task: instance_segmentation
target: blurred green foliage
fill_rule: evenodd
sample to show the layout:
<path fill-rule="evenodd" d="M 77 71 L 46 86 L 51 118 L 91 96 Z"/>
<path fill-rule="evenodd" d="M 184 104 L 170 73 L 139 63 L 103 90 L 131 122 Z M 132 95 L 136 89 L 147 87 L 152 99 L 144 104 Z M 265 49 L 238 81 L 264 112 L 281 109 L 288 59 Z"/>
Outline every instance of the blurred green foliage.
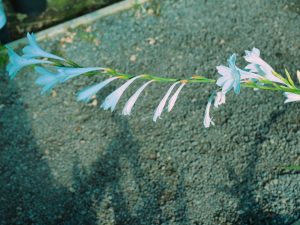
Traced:
<path fill-rule="evenodd" d="M 5 67 L 8 61 L 7 49 L 2 45 L 0 43 L 0 66 L 1 68 Z"/>

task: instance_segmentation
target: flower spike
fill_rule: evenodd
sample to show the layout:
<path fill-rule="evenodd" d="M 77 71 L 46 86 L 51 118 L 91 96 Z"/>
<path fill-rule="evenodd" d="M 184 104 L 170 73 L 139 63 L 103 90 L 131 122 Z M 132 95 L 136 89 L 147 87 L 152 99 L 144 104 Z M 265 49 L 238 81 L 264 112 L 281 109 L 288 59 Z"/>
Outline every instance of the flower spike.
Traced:
<path fill-rule="evenodd" d="M 158 106 L 155 111 L 153 118 L 153 121 L 156 122 L 159 117 L 160 119 L 160 116 L 163 110 L 166 103 L 166 102 L 175 86 L 179 83 L 179 82 L 180 81 L 176 82 L 172 85 L 171 86 L 168 90 L 166 94 L 165 94 L 163 98 L 160 102 Z"/>

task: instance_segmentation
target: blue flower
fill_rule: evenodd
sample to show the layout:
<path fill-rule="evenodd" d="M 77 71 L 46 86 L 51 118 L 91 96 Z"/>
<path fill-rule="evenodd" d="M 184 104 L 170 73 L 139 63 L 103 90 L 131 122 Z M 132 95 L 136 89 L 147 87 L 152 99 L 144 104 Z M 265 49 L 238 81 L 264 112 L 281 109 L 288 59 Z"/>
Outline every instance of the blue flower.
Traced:
<path fill-rule="evenodd" d="M 96 70 L 103 71 L 106 69 L 99 67 L 81 68 L 63 67 L 56 67 L 56 68 L 59 73 L 60 74 L 64 74 L 65 76 L 62 81 L 63 82 L 64 82 L 75 77 L 79 76 L 79 75 L 93 71 L 98 71 Z"/>
<path fill-rule="evenodd" d="M 244 57 L 247 62 L 249 62 L 251 63 L 244 68 L 247 69 L 251 72 L 256 73 L 260 75 L 265 77 L 267 79 L 274 82 L 286 84 L 273 74 L 275 72 L 273 68 L 262 59 L 261 60 L 260 54 L 260 50 L 256 48 L 254 48 L 250 51 L 245 51 L 245 55 Z"/>
<path fill-rule="evenodd" d="M 35 84 L 40 85 L 38 86 L 43 86 L 41 93 L 42 94 L 44 94 L 49 91 L 55 86 L 59 83 L 61 83 L 61 80 L 65 77 L 61 74 L 58 74 L 52 73 L 45 69 L 41 67 L 37 67 L 36 66 L 35 71 L 42 75 L 36 79 Z"/>
<path fill-rule="evenodd" d="M 51 64 L 53 63 L 49 61 L 43 60 L 24 58 L 15 53 L 11 48 L 7 46 L 9 59 L 9 63 L 6 68 L 6 69 L 9 74 L 10 79 L 12 79 L 15 77 L 19 70 L 20 70 L 24 67 L 29 65 L 40 64 Z"/>
<path fill-rule="evenodd" d="M 224 66 L 222 65 L 217 67 L 218 72 L 221 76 L 217 81 L 217 85 L 221 87 L 222 87 L 222 92 L 225 94 L 233 88 L 235 93 L 238 94 L 240 93 L 240 86 L 241 82 L 243 82 L 248 79 L 256 79 L 254 80 L 262 79 L 262 76 L 249 72 L 240 69 L 235 65 L 236 61 L 236 54 L 234 54 L 228 59 L 228 63 L 229 67 Z"/>
<path fill-rule="evenodd" d="M 4 10 L 3 4 L 1 0 L 0 1 L 0 29 L 5 26 L 6 22 L 6 16 Z"/>
<path fill-rule="evenodd" d="M 62 58 L 53 54 L 45 52 L 45 51 L 41 49 L 36 41 L 34 34 L 27 33 L 27 38 L 29 43 L 30 44 L 22 49 L 22 50 L 24 54 L 23 57 L 28 58 L 44 57 L 47 58 L 55 59 L 64 61 L 65 59 Z"/>
<path fill-rule="evenodd" d="M 111 77 L 99 83 L 86 88 L 80 91 L 77 95 L 77 101 L 81 101 L 88 102 L 92 97 L 93 96 L 103 88 L 111 82 L 120 77 Z"/>

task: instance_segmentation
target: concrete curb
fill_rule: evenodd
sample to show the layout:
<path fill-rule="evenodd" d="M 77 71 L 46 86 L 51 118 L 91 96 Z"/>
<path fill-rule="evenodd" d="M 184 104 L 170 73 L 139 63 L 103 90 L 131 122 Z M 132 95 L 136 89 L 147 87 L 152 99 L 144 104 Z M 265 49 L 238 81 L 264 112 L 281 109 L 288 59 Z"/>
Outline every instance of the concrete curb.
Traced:
<path fill-rule="evenodd" d="M 96 20 L 112 14 L 113 14 L 129 9 L 133 7 L 135 3 L 142 4 L 148 1 L 149 0 L 126 0 L 121 2 L 120 2 L 98 10 L 76 18 L 63 23 L 44 30 L 37 33 L 36 32 L 36 36 L 37 40 L 42 40 L 49 37 L 57 35 L 57 34 L 65 32 L 67 29 L 71 28 L 75 28 L 81 25 L 91 23 Z M 27 43 L 27 39 L 26 38 L 22 38 L 14 41 L 7 44 L 8 45 L 12 48 L 16 48 L 20 45 L 23 45 Z"/>

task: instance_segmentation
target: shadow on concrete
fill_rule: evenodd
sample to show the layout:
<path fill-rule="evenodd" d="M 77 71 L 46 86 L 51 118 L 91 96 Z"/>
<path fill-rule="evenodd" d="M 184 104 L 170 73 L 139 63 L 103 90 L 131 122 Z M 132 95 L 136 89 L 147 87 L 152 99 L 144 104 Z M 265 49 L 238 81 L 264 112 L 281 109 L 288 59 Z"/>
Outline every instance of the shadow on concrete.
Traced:
<path fill-rule="evenodd" d="M 114 224 L 146 225 L 161 224 L 170 220 L 170 216 L 165 215 L 161 209 L 161 197 L 169 185 L 160 180 L 153 181 L 142 168 L 139 159 L 139 144 L 134 138 L 126 119 L 114 115 L 115 122 L 119 127 L 118 132 L 107 148 L 106 153 L 99 157 L 87 172 L 81 168 L 79 162 L 73 169 L 74 178 L 73 182 L 74 186 L 72 191 L 56 183 L 44 155 L 39 149 L 31 128 L 30 122 L 25 111 L 27 106 L 18 92 L 18 88 L 13 82 L 9 82 L 6 77 L 0 76 L 0 141 L 0 194 L 0 224 L 91 224 L 89 225 L 111 223 L 107 221 L 110 217 Z M 128 204 L 128 200 L 124 194 L 124 185 L 121 180 L 122 176 L 120 163 L 121 157 L 125 158 L 129 163 L 133 171 L 131 175 L 138 188 L 137 193 L 139 199 L 139 206 L 133 213 Z M 179 173 L 179 181 L 175 196 L 175 209 L 172 210 L 180 224 L 189 224 L 186 216 L 187 208 L 185 202 L 184 175 Z M 99 216 L 99 206 L 104 204 L 104 210 L 112 213 L 103 218 L 107 214 L 101 210 Z M 105 203 L 107 194 L 110 201 Z"/>
<path fill-rule="evenodd" d="M 279 111 L 273 112 L 270 116 L 270 120 L 267 121 L 260 126 L 256 135 L 255 141 L 248 149 L 251 154 L 249 154 L 247 167 L 238 175 L 232 166 L 233 165 L 226 165 L 226 170 L 229 175 L 229 179 L 232 184 L 230 187 L 225 185 L 217 189 L 226 193 L 230 196 L 238 200 L 237 210 L 238 218 L 238 224 L 243 225 L 278 225 L 287 224 L 287 221 L 291 221 L 290 215 L 280 215 L 270 211 L 265 206 L 261 201 L 256 200 L 254 188 L 259 181 L 256 169 L 256 165 L 260 156 L 260 146 L 266 139 L 271 128 L 271 125 L 276 122 L 285 111 L 280 109 Z M 266 199 L 272 199 L 273 196 L 263 197 Z"/>

